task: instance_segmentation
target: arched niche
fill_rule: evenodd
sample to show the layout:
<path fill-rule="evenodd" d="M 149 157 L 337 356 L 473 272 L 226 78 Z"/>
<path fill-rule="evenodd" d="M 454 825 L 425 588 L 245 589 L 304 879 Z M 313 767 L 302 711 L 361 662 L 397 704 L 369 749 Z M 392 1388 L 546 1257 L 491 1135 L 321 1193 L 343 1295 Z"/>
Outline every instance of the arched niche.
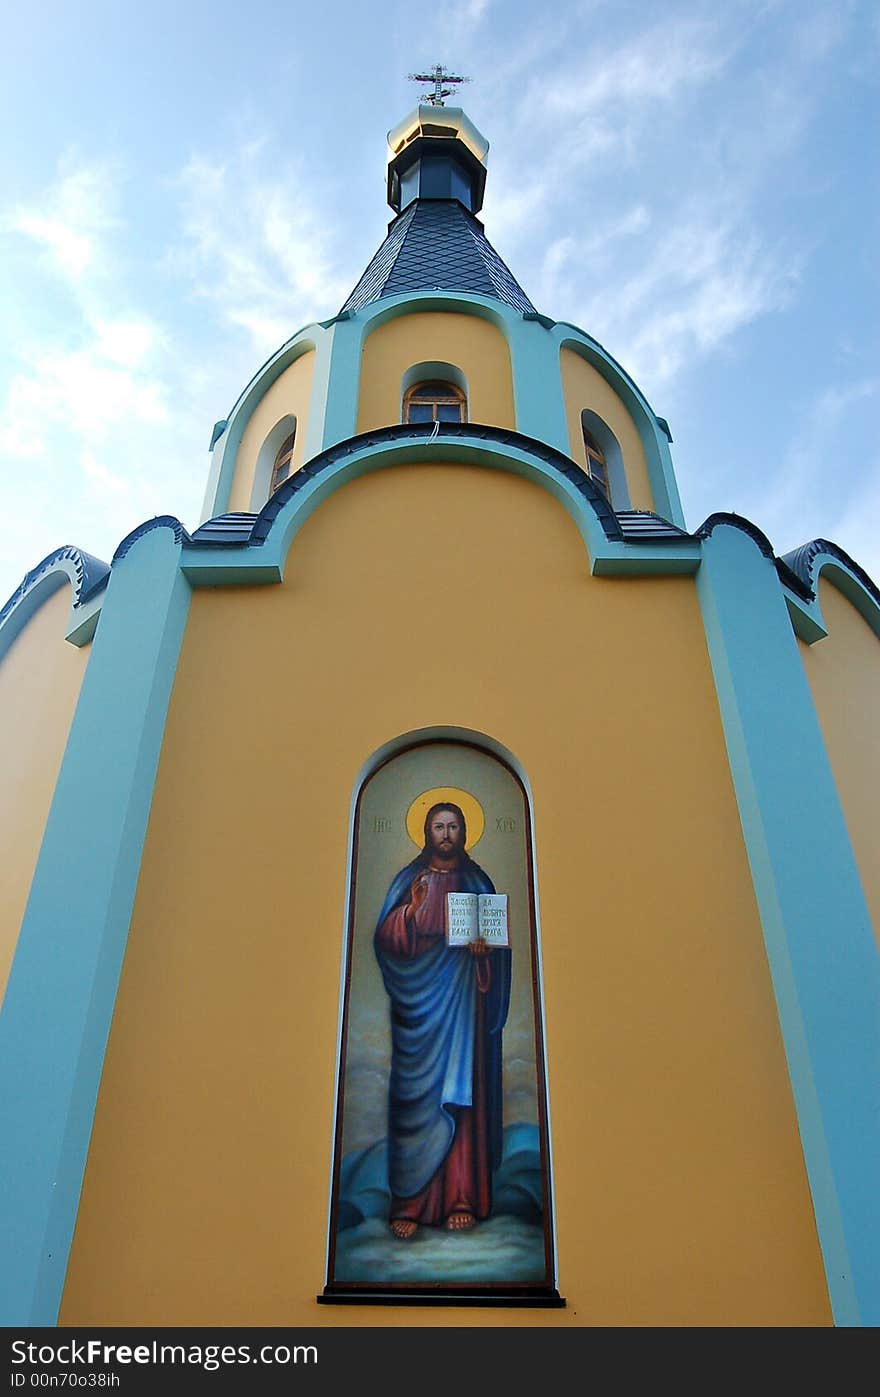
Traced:
<path fill-rule="evenodd" d="M 356 434 L 372 431 L 400 421 L 403 394 L 411 384 L 414 371 L 424 377 L 426 367 L 454 372 L 450 381 L 467 393 L 469 420 L 515 429 L 516 418 L 510 348 L 502 325 L 476 307 L 454 300 L 451 304 L 418 301 L 406 306 L 396 306 L 364 325 L 357 392 Z"/>
<path fill-rule="evenodd" d="M 418 384 L 426 382 L 441 382 L 453 384 L 465 397 L 465 421 L 468 417 L 468 384 L 464 373 L 455 365 L 442 361 L 424 361 L 412 365 L 404 372 L 401 382 L 400 401 L 401 405 L 400 420 L 404 420 L 403 406 L 407 393 Z"/>
<path fill-rule="evenodd" d="M 594 438 L 605 458 L 610 490 L 610 502 L 616 511 L 630 509 L 630 498 L 622 454 L 617 438 L 611 429 L 595 411 L 586 408 L 581 411 L 581 427 Z"/>
<path fill-rule="evenodd" d="M 251 511 L 258 512 L 269 498 L 273 469 L 278 451 L 289 436 L 297 431 L 297 417 L 292 414 L 287 414 L 279 419 L 265 438 L 258 453 L 255 469 L 250 506 Z"/>
<path fill-rule="evenodd" d="M 427 1294 L 452 1304 L 474 1294 L 542 1305 L 557 1303 L 540 967 L 530 805 L 525 785 L 510 763 L 473 739 L 442 737 L 416 740 L 375 760 L 359 781 L 353 806 L 327 1272 L 324 1298 L 329 1301 L 390 1294 L 415 1300 Z M 488 949 L 478 955 L 468 945 L 448 945 L 449 892 L 484 897 L 483 913 L 506 911 L 510 946 L 484 938 Z M 433 828 L 446 819 L 451 850 Z"/>

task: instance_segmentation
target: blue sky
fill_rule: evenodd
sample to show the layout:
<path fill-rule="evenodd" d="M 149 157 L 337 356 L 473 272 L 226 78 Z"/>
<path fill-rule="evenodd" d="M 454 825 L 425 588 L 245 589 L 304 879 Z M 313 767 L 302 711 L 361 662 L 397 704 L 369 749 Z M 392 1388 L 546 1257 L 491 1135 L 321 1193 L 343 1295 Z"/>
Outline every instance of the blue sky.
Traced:
<path fill-rule="evenodd" d="M 211 429 L 265 358 L 304 323 L 335 314 L 385 233 L 385 134 L 419 99 L 406 73 L 440 61 L 472 77 L 461 103 L 490 142 L 486 232 L 540 311 L 588 330 L 627 368 L 674 431 L 673 456 L 689 528 L 716 510 L 736 510 L 764 529 L 779 554 L 817 536 L 833 539 L 880 581 L 880 487 L 878 309 L 878 7 L 867 0 L 582 0 L 540 6 L 515 0 L 436 0 L 429 6 L 325 0 L 321 5 L 154 0 L 150 7 L 102 0 L 40 0 L 6 10 L 0 67 L 4 141 L 0 154 L 0 457 L 6 507 L 0 529 L 0 603 L 45 554 L 69 542 L 108 560 L 120 538 L 146 517 L 172 512 L 190 529 L 199 523 Z"/>

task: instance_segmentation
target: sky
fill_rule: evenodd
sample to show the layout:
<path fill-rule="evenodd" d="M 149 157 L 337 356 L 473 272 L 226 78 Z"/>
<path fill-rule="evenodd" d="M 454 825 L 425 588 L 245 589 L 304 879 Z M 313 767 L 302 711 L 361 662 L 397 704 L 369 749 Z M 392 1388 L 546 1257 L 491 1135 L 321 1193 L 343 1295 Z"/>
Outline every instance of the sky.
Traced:
<path fill-rule="evenodd" d="M 304 324 L 336 314 L 386 232 L 386 132 L 416 105 L 421 89 L 406 76 L 438 62 L 469 77 L 460 102 L 490 143 L 484 218 L 487 235 L 540 312 L 586 329 L 626 368 L 673 431 L 673 460 L 689 529 L 716 511 L 735 511 L 755 522 L 780 555 L 818 536 L 833 540 L 880 582 L 880 358 L 878 186 L 880 7 L 870 0 L 691 0 L 435 0 L 423 9 L 402 3 L 163 0 L 36 0 L 6 9 L 0 73 L 0 469 L 6 507 L 0 523 L 0 605 L 48 552 L 70 543 L 107 561 L 128 531 L 155 514 L 175 514 L 190 531 L 200 523 L 212 430 L 265 359 Z"/>

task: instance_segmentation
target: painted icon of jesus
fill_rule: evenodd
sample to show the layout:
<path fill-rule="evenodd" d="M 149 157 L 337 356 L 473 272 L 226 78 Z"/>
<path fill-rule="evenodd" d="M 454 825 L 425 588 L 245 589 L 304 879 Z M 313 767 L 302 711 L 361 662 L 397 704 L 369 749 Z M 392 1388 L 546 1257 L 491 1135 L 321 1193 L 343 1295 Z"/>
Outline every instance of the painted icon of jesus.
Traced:
<path fill-rule="evenodd" d="M 374 946 L 391 1008 L 391 1060 L 388 1103 L 388 1168 L 391 1199 L 388 1223 L 394 1236 L 404 1242 L 413 1238 L 421 1226 L 440 1227 L 453 1231 L 467 1231 L 491 1215 L 491 1175 L 500 1162 L 502 1147 L 502 1034 L 510 1000 L 510 951 L 478 939 L 465 946 L 446 945 L 446 893 L 495 893 L 493 882 L 466 851 L 468 839 L 465 815 L 457 803 L 438 803 L 426 811 L 423 851 L 393 878 L 376 924 Z"/>

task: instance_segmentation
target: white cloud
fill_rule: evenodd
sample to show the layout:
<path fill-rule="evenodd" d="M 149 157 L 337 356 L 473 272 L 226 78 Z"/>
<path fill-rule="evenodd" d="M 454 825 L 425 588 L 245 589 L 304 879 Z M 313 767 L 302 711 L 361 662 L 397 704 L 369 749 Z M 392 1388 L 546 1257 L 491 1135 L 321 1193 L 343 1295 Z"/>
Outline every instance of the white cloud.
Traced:
<path fill-rule="evenodd" d="M 94 252 L 93 239 L 85 233 L 77 230 L 59 220 L 23 210 L 11 217 L 9 227 L 41 244 L 48 249 L 64 272 L 77 276 L 81 275 L 93 260 Z"/>
<path fill-rule="evenodd" d="M 850 383 L 829 386 L 806 409 L 803 419 L 785 455 L 772 472 L 772 487 L 765 492 L 765 509 L 770 517 L 782 523 L 798 508 L 798 501 L 821 498 L 823 510 L 828 512 L 828 471 L 822 467 L 825 462 L 834 462 L 834 490 L 830 498 L 839 505 L 843 503 L 840 516 L 847 514 L 849 490 L 862 475 L 865 462 L 846 462 L 841 457 L 839 442 L 848 417 L 880 394 L 880 378 L 866 378 Z"/>
<path fill-rule="evenodd" d="M 878 396 L 880 392 L 880 378 L 873 377 L 847 384 L 841 387 L 829 387 L 818 399 L 814 412 L 814 422 L 825 430 L 836 427 L 845 411 L 860 401 Z"/>
<path fill-rule="evenodd" d="M 342 276 L 332 253 L 337 236 L 306 198 L 308 180 L 305 171 L 299 167 L 281 169 L 275 162 L 267 174 L 262 170 L 265 142 L 249 142 L 230 162 L 219 164 L 194 156 L 176 181 L 182 194 L 183 236 L 174 257 L 186 272 L 198 295 L 212 302 L 225 322 L 249 330 L 261 354 L 279 345 L 304 323 L 334 313 L 351 289 L 348 279 Z"/>
<path fill-rule="evenodd" d="M 163 336 L 156 323 L 147 318 L 112 318 L 96 317 L 91 323 L 96 336 L 95 351 L 107 360 L 133 369 L 143 363 L 153 354 L 162 342 Z"/>
<path fill-rule="evenodd" d="M 230 324 L 240 327 L 248 333 L 252 344 L 259 355 L 268 357 L 290 337 L 292 326 L 290 316 L 274 315 L 259 311 L 228 308 L 225 313 Z"/>
<path fill-rule="evenodd" d="M 688 87 L 701 85 L 716 75 L 728 60 L 732 48 L 721 39 L 720 25 L 697 19 L 686 18 L 671 22 L 666 19 L 652 29 L 647 30 L 609 50 L 596 39 L 578 63 L 563 67 L 556 82 L 547 88 L 538 80 L 532 83 L 531 98 L 540 94 L 545 111 L 558 123 L 560 114 L 576 118 L 613 105 L 616 115 L 626 105 L 680 98 Z"/>
<path fill-rule="evenodd" d="M 124 301 L 114 240 L 125 233 L 116 209 L 117 176 L 108 164 L 92 163 L 65 172 L 37 203 L 13 208 L 4 219 L 5 226 L 49 254 L 55 269 L 73 293 L 74 313 L 58 310 L 54 332 L 44 343 L 20 340 L 18 348 L 19 367 L 11 375 L 0 421 L 0 449 L 17 458 L 33 459 L 46 451 L 48 438 L 63 429 L 88 448 L 105 440 L 113 430 L 124 425 L 165 422 L 167 389 L 154 364 L 163 343 L 163 330 L 149 315 L 118 310 Z M 65 469 L 70 469 L 70 451 L 65 453 Z"/>
<path fill-rule="evenodd" d="M 559 298 L 577 306 L 576 319 L 609 348 L 651 396 L 658 388 L 666 386 L 689 360 L 714 352 L 723 341 L 759 316 L 785 308 L 790 302 L 801 268 L 786 250 L 764 247 L 756 233 L 734 223 L 714 222 L 711 210 L 693 210 L 689 217 L 657 239 L 651 237 L 650 216 L 636 211 L 596 239 L 566 248 L 566 264 L 575 269 L 596 264 L 596 252 L 587 252 L 591 241 L 600 253 L 605 240 L 613 237 L 618 254 L 615 276 L 590 296 L 579 298 L 574 287 L 557 283 Z M 620 242 L 628 233 L 634 244 L 625 258 L 620 251 Z"/>
<path fill-rule="evenodd" d="M 837 46 L 843 38 L 853 10 L 852 0 L 836 0 L 835 4 L 818 9 L 809 10 L 800 16 L 794 31 L 794 41 L 795 51 L 801 59 L 811 63 L 825 60 L 833 48 Z"/>
<path fill-rule="evenodd" d="M 449 18 L 451 23 L 461 28 L 473 28 L 478 26 L 485 18 L 494 0 L 454 0 L 449 8 L 450 12 Z"/>
<path fill-rule="evenodd" d="M 522 86 L 525 98 L 511 106 L 490 176 L 487 223 L 511 248 L 513 273 L 530 261 L 541 270 L 522 283 L 539 309 L 579 324 L 602 341 L 652 396 L 760 317 L 789 308 L 798 294 L 816 235 L 794 223 L 783 244 L 774 185 L 786 188 L 787 172 L 820 101 L 825 61 L 845 29 L 846 15 L 804 14 L 783 46 L 768 47 L 766 22 L 776 23 L 770 8 L 748 4 L 721 10 L 701 4 L 674 8 L 659 22 L 635 30 L 614 5 L 568 13 L 568 28 L 541 71 L 531 70 L 526 37 L 505 54 L 505 86 Z"/>
<path fill-rule="evenodd" d="M 81 454 L 81 464 L 87 478 L 102 490 L 108 489 L 117 494 L 128 490 L 129 484 L 125 479 L 98 460 L 90 450 L 84 450 Z"/>
<path fill-rule="evenodd" d="M 46 410 L 47 406 L 45 387 L 36 376 L 22 373 L 13 376 L 9 385 L 5 406 L 0 421 L 0 454 L 12 456 L 21 460 L 36 459 L 45 449 Z"/>
<path fill-rule="evenodd" d="M 447 3 L 438 6 L 435 12 L 436 28 L 445 35 L 447 44 L 460 44 L 473 35 L 474 31 L 482 25 L 495 0 L 447 0 Z M 425 66 L 414 66 L 412 71 L 427 72 L 434 66 L 433 62 Z M 460 73 L 460 69 L 452 67 L 447 63 L 450 72 Z M 427 83 L 424 90 L 428 90 Z"/>
<path fill-rule="evenodd" d="M 610 245 L 617 246 L 621 239 L 628 238 L 646 231 L 652 223 L 652 215 L 645 203 L 639 203 L 627 209 L 619 216 L 601 224 L 582 245 L 582 251 L 591 255 L 603 253 Z"/>
<path fill-rule="evenodd" d="M 595 218 L 622 217 L 614 202 L 624 198 L 627 204 L 665 201 L 665 189 L 624 186 L 625 171 L 650 170 L 646 152 L 661 121 L 679 122 L 678 148 L 686 153 L 685 187 L 695 179 L 695 146 L 707 139 L 693 119 L 695 101 L 720 81 L 741 40 L 723 14 L 710 20 L 689 15 L 668 17 L 633 34 L 613 35 L 607 14 L 568 16 L 561 32 L 541 32 L 538 42 L 546 49 L 539 64 L 534 61 L 531 34 L 502 60 L 503 74 L 489 74 L 487 84 L 497 103 L 503 102 L 507 120 L 498 135 L 486 209 L 493 231 L 512 241 L 527 243 L 546 222 L 595 222 Z M 512 103 L 509 94 L 519 88 L 521 95 Z"/>
<path fill-rule="evenodd" d="M 153 513 L 176 512 L 193 524 L 204 468 L 204 418 L 191 412 L 199 390 L 185 364 L 170 357 L 168 332 L 158 320 L 140 310 L 130 291 L 132 246 L 117 207 L 119 181 L 110 166 L 94 163 L 65 171 L 40 199 L 16 207 L 0 218 L 8 233 L 25 241 L 16 258 L 17 273 L 43 310 L 39 335 L 26 319 L 16 339 L 12 369 L 0 402 L 0 447 L 9 507 L 22 524 L 20 536 L 3 539 L 3 564 L 10 579 L 20 575 L 53 548 L 69 541 L 108 558 L 123 535 Z M 47 296 L 42 269 L 46 256 L 70 297 Z"/>
<path fill-rule="evenodd" d="M 72 282 L 77 283 L 89 272 L 101 266 L 106 235 L 119 225 L 114 210 L 113 173 L 109 166 L 98 163 L 80 167 L 63 176 L 47 193 L 40 207 L 17 205 L 9 211 L 3 221 L 7 229 L 28 238 L 47 252 L 56 269 Z"/>
<path fill-rule="evenodd" d="M 160 378 L 128 370 L 104 355 L 99 341 L 94 341 L 69 352 L 48 350 L 35 357 L 28 369 L 13 375 L 0 428 L 0 449 L 17 456 L 33 457 L 43 450 L 48 428 L 64 426 L 85 443 L 103 442 L 115 427 L 167 421 L 166 389 Z"/>

